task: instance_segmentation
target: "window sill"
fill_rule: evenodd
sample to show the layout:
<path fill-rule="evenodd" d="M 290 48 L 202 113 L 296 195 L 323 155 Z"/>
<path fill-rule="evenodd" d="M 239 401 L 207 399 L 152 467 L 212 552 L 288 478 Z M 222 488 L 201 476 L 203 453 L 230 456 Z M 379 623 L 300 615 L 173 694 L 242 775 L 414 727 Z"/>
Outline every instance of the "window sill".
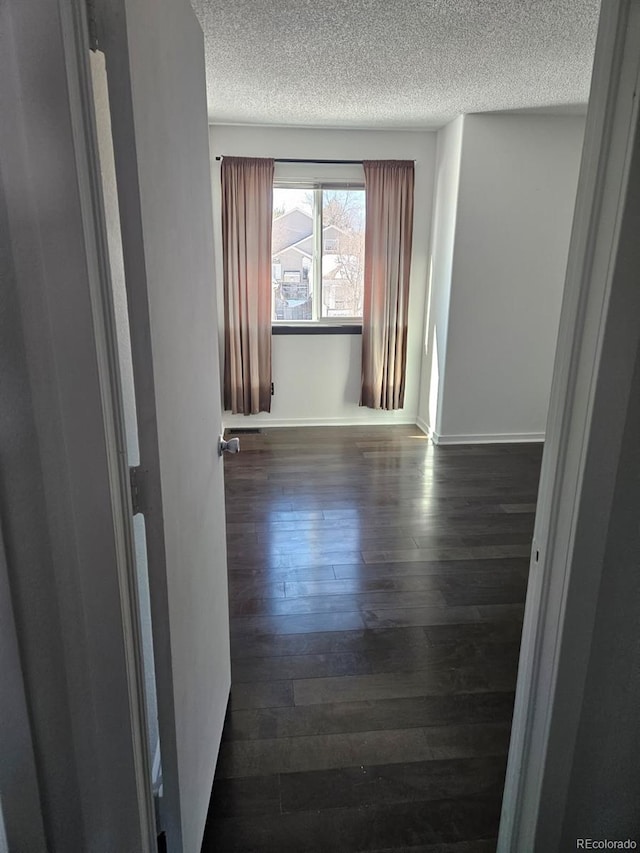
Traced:
<path fill-rule="evenodd" d="M 272 335 L 358 335 L 362 334 L 362 324 L 334 324 L 310 323 L 307 325 L 290 325 L 282 324 L 272 325 Z"/>

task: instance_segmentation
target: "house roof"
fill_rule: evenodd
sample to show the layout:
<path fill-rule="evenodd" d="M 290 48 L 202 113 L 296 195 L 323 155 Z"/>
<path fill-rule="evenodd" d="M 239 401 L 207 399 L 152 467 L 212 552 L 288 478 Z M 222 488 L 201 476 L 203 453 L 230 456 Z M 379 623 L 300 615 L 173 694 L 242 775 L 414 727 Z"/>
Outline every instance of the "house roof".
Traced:
<path fill-rule="evenodd" d="M 296 245 L 288 246 L 282 249 L 277 253 L 272 253 L 275 254 L 281 255 L 287 252 L 292 251 L 297 252 L 303 256 L 310 258 L 312 257 L 312 253 L 305 250 Z"/>
<path fill-rule="evenodd" d="M 306 256 L 311 257 L 311 252 L 301 248 L 301 244 L 310 238 L 313 234 L 312 223 L 312 217 L 307 214 L 303 211 L 299 211 L 308 218 L 311 224 L 311 230 L 302 237 L 291 242 L 287 243 L 286 241 L 290 235 L 288 232 L 294 229 L 279 229 L 276 232 L 276 225 L 288 215 L 286 213 L 274 219 L 273 224 L 273 233 L 272 240 L 273 254 L 278 254 L 293 249 L 300 252 Z M 323 235 L 331 229 L 342 234 L 347 234 L 348 232 L 336 225 L 331 224 L 323 227 Z M 300 210 L 298 207 L 294 210 Z"/>
<path fill-rule="evenodd" d="M 274 219 L 272 229 L 272 249 L 274 253 L 281 252 L 311 235 L 313 231 L 313 219 L 307 212 L 298 207 L 295 207 Z"/>

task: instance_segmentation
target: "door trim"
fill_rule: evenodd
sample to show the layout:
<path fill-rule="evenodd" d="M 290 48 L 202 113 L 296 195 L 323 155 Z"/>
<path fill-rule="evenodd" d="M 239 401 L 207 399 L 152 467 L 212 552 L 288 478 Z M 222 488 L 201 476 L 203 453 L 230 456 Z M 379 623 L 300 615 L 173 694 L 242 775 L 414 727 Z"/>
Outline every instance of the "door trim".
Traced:
<path fill-rule="evenodd" d="M 0 688 L 0 754 L 3 758 L 0 762 L 0 850 L 16 850 L 20 847 L 32 851 L 46 851 L 46 844 L 34 752 L 12 603 L 7 564 L 2 532 L 0 527 L 0 670 L 2 677 Z"/>
<path fill-rule="evenodd" d="M 615 266 L 637 118 L 636 91 L 640 82 L 640 4 L 634 0 L 614 0 L 602 6 L 584 145 L 559 332 L 535 526 L 516 697 L 498 846 L 498 852 L 558 850 L 585 684 L 615 472 L 626 406 L 624 393 L 631 382 L 605 348 Z M 603 416 L 597 400 L 598 385 L 609 380 L 620 384 L 619 409 L 607 412 L 609 444 L 595 464 L 589 456 L 593 430 Z M 579 528 L 585 501 L 595 497 L 586 488 L 599 474 L 599 520 L 587 531 Z M 580 584 L 574 580 L 579 568 Z"/>
<path fill-rule="evenodd" d="M 87 259 L 88 281 L 95 339 L 96 359 L 102 401 L 107 463 L 117 555 L 117 571 L 121 610 L 121 639 L 123 646 L 128 692 L 132 754 L 143 853 L 156 851 L 156 825 L 151 783 L 151 761 L 148 752 L 145 696 L 132 518 L 132 506 L 126 448 L 126 439 L 106 229 L 89 57 L 89 30 L 85 2 L 81 0 L 60 0 L 61 29 L 70 98 L 70 108 L 79 194 Z"/>

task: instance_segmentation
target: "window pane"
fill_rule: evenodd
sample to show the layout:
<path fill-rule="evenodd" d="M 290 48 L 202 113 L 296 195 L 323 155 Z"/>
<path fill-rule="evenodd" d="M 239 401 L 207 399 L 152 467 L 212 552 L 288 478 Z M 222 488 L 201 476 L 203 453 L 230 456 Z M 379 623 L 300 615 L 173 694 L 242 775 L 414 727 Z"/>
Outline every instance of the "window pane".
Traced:
<path fill-rule="evenodd" d="M 325 189 L 323 193 L 322 276 L 322 317 L 362 317 L 364 268 L 365 190 L 345 190 Z"/>
<path fill-rule="evenodd" d="M 272 248 L 272 320 L 311 320 L 313 315 L 313 203 L 313 191 L 309 189 L 285 188 L 274 188 Z"/>

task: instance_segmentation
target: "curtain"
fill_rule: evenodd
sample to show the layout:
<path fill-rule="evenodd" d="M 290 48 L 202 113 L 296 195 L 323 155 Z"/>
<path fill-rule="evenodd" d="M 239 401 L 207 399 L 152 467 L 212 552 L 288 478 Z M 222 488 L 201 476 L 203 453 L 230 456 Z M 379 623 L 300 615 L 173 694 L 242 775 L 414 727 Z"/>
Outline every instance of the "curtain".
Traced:
<path fill-rule="evenodd" d="M 224 383 L 224 408 L 235 413 L 253 414 L 271 410 L 271 320 L 272 304 L 271 248 L 274 159 L 238 158 L 224 157 L 221 166 L 225 340 Z"/>
<path fill-rule="evenodd" d="M 410 268 L 412 244 L 413 215 L 414 165 L 412 161 L 364 161 L 366 200 L 366 218 L 362 350 L 362 385 L 360 405 L 375 409 L 400 409 L 404 404 Z"/>

